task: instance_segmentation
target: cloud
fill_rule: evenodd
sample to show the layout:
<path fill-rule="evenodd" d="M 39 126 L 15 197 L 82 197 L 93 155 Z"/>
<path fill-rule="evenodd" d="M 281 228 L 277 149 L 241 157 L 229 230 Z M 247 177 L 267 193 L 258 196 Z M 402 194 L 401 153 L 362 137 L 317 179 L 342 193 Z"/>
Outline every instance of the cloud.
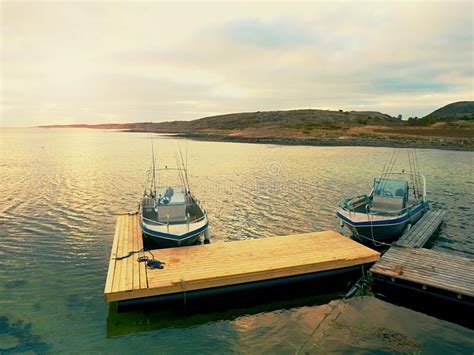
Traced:
<path fill-rule="evenodd" d="M 374 86 L 375 90 L 381 90 L 383 91 L 412 93 L 417 92 L 437 92 L 441 91 L 443 92 L 452 90 L 456 87 L 451 84 L 445 83 L 429 80 L 417 80 L 405 78 L 395 77 L 387 77 L 383 78 L 375 79 Z"/>
<path fill-rule="evenodd" d="M 353 2 L 335 3 L 190 3 L 184 7 L 180 4 L 148 2 L 128 3 L 2 2 L 1 35 L 2 44 L 1 95 L 1 126 L 18 126 L 65 122 L 138 121 L 155 121 L 199 118 L 207 115 L 231 112 L 304 108 L 379 110 L 393 115 L 422 116 L 448 102 L 473 99 L 473 30 L 472 3 L 371 3 L 366 6 Z"/>
<path fill-rule="evenodd" d="M 300 27 L 297 22 L 291 22 L 287 20 L 265 21 L 253 18 L 244 18 L 224 25 L 216 31 L 221 35 L 223 39 L 232 43 L 252 45 L 258 47 L 264 47 L 277 48 L 281 47 L 290 48 L 305 45 L 313 45 L 317 43 L 317 38 L 309 33 L 304 27 Z"/>

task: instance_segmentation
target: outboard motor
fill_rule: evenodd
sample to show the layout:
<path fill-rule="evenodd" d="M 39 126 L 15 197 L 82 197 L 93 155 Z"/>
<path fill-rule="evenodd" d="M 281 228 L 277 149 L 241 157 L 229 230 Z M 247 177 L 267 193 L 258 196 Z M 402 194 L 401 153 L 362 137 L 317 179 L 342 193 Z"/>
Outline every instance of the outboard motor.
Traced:
<path fill-rule="evenodd" d="M 164 204 L 168 204 L 171 200 L 172 196 L 174 195 L 174 191 L 172 187 L 167 187 L 167 188 L 161 200 L 163 203 Z"/>

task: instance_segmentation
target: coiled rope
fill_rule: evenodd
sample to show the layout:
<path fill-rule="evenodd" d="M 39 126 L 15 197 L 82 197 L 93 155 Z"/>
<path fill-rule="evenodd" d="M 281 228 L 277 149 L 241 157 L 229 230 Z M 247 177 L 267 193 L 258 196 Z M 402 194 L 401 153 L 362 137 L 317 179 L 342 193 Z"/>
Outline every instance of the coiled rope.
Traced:
<path fill-rule="evenodd" d="M 137 258 L 137 262 L 145 262 L 148 269 L 163 269 L 165 264 L 166 263 L 156 259 L 155 258 L 152 252 L 148 249 L 142 248 L 142 249 L 135 251 L 130 251 L 127 255 L 116 257 L 115 256 L 115 260 L 122 260 L 130 257 L 135 254 L 148 252 L 151 256 L 151 258 L 148 256 L 144 255 L 140 256 Z"/>

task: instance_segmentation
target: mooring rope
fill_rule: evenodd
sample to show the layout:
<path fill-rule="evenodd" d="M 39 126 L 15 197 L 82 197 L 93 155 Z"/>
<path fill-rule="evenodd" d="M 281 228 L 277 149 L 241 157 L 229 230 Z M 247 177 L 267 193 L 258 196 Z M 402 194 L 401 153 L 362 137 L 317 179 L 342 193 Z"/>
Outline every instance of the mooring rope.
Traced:
<path fill-rule="evenodd" d="M 130 251 L 127 255 L 116 257 L 115 256 L 115 260 L 122 260 L 130 257 L 135 254 L 147 252 L 151 255 L 151 258 L 145 255 L 140 256 L 137 258 L 137 262 L 144 262 L 146 263 L 146 267 L 150 269 L 163 269 L 165 264 L 166 263 L 156 259 L 155 260 L 154 254 L 148 249 L 142 248 L 142 249 L 134 251 Z"/>
<path fill-rule="evenodd" d="M 368 284 L 368 280 L 366 275 L 365 275 L 362 266 L 362 271 L 363 275 L 346 294 L 343 298 L 338 301 L 335 305 L 331 306 L 331 308 L 325 315 L 316 325 L 314 329 L 311 333 L 305 340 L 298 348 L 294 354 L 298 355 L 304 347 L 317 332 L 321 326 L 331 314 L 337 308 L 349 298 L 353 296 L 357 290 L 359 288 L 363 289 Z M 344 310 L 340 309 L 336 316 L 335 316 L 333 321 L 336 321 L 342 312 Z"/>
<path fill-rule="evenodd" d="M 187 302 L 186 291 L 185 282 L 183 278 L 181 278 L 180 283 L 181 288 L 182 286 L 183 292 L 184 309 L 185 313 L 187 310 Z"/>
<path fill-rule="evenodd" d="M 372 238 L 367 237 L 362 235 L 358 233 L 357 232 L 357 237 L 359 237 L 373 242 L 374 246 L 378 247 L 382 245 L 389 246 L 389 247 L 392 246 L 393 243 L 387 243 L 380 241 L 376 241 L 374 238 L 373 234 L 372 233 Z"/>

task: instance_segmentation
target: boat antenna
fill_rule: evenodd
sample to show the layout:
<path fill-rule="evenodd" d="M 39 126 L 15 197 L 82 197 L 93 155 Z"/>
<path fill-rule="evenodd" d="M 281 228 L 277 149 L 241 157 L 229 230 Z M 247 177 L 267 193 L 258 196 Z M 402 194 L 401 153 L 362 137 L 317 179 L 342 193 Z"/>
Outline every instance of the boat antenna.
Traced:
<path fill-rule="evenodd" d="M 410 167 L 412 175 L 412 180 L 414 196 L 415 198 L 419 198 L 421 195 L 422 188 L 420 179 L 418 165 L 417 161 L 416 150 L 412 149 L 408 151 L 409 157 Z"/>
<path fill-rule="evenodd" d="M 387 181 L 388 180 L 383 178 L 389 176 L 392 172 L 397 160 L 400 150 L 399 148 L 396 148 L 393 152 L 389 160 L 385 165 L 382 172 L 381 177 L 380 189 L 384 189 L 386 185 Z"/>
<path fill-rule="evenodd" d="M 408 159 L 410 171 L 411 180 L 413 188 L 413 195 L 416 200 L 417 194 L 417 187 L 415 182 L 414 173 L 415 173 L 414 169 L 414 165 L 412 159 L 412 153 L 410 149 L 408 151 L 407 149 Z"/>
<path fill-rule="evenodd" d="M 414 159 L 414 163 L 416 174 L 416 180 L 418 187 L 417 186 L 419 196 L 417 197 L 422 197 L 423 193 L 422 183 L 420 175 L 418 166 L 417 155 L 416 151 L 415 149 L 413 155 Z"/>
<path fill-rule="evenodd" d="M 188 191 L 190 191 L 189 182 L 187 172 L 187 168 L 185 165 L 181 149 L 179 144 L 178 143 L 178 148 L 181 160 L 181 164 L 182 168 L 184 171 L 184 178 L 187 192 Z"/>
<path fill-rule="evenodd" d="M 156 170 L 155 165 L 156 165 L 155 161 L 154 146 L 153 139 L 153 135 L 151 135 L 151 139 L 152 155 L 152 194 L 154 195 L 156 191 Z"/>
<path fill-rule="evenodd" d="M 178 172 L 180 180 L 182 184 L 185 188 L 187 191 L 187 188 L 183 174 L 182 167 L 179 160 L 177 151 L 176 151 L 175 147 L 173 147 L 176 164 L 176 165 Z"/>

